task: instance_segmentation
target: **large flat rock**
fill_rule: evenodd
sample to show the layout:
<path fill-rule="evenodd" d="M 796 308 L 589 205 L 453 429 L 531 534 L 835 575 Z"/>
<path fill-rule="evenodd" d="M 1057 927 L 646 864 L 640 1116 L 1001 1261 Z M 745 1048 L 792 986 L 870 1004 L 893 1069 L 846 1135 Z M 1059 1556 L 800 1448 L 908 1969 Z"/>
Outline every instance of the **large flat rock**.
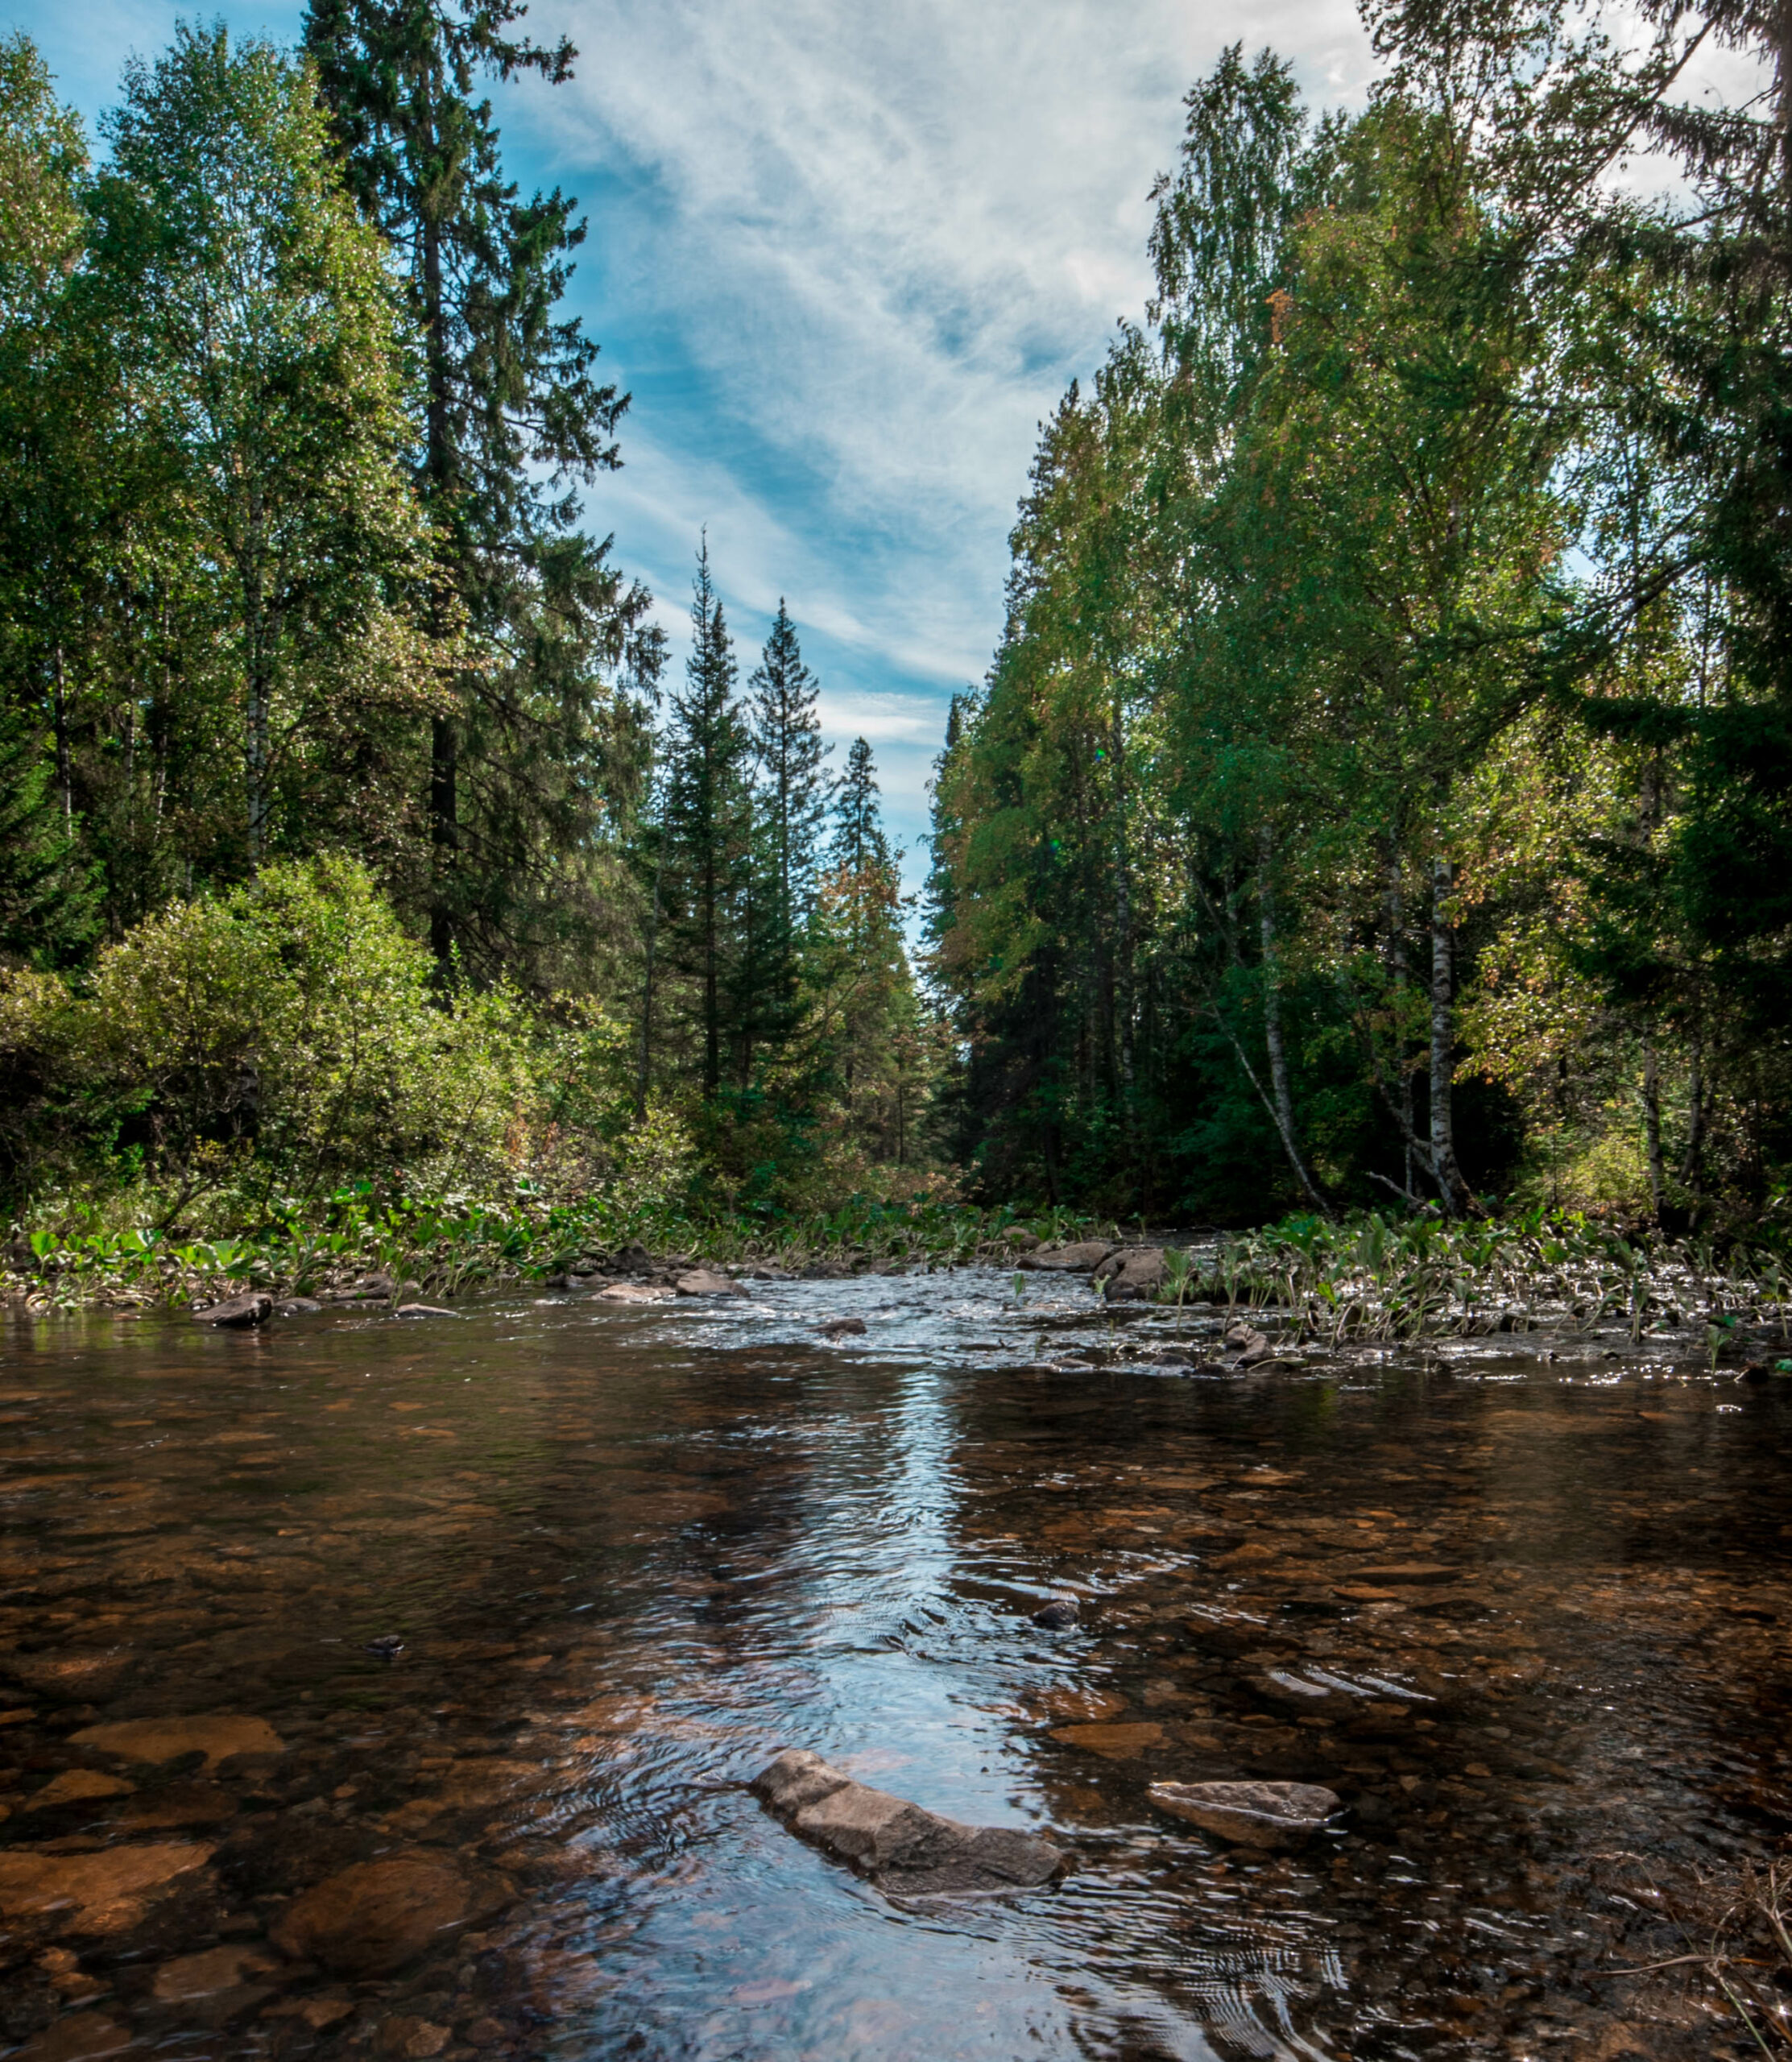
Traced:
<path fill-rule="evenodd" d="M 1070 1273 L 1092 1273 L 1114 1249 L 1111 1241 L 1093 1240 L 1039 1248 L 1021 1256 L 1016 1264 L 1024 1269 Z"/>
<path fill-rule="evenodd" d="M 206 1772 L 237 1755 L 274 1756 L 284 1753 L 284 1743 L 264 1719 L 238 1714 L 215 1713 L 191 1716 L 107 1722 L 87 1728 L 72 1735 L 73 1743 L 140 1763 L 160 1764 L 196 1752 L 202 1754 Z"/>
<path fill-rule="evenodd" d="M 1342 1803 L 1336 1794 L 1321 1786 L 1294 1783 L 1245 1781 L 1191 1783 L 1161 1782 L 1150 1785 L 1148 1796 L 1159 1807 L 1230 1842 L 1271 1850 L 1298 1845 L 1321 1829 Z"/>
<path fill-rule="evenodd" d="M 388 1975 L 491 1907 L 487 1887 L 470 1878 L 452 1856 L 440 1851 L 413 1851 L 352 1865 L 322 1881 L 293 1901 L 270 1931 L 275 1946 L 294 1960 L 318 1962 L 333 1974 L 366 1978 Z"/>
<path fill-rule="evenodd" d="M 888 1893 L 900 1896 L 988 1895 L 1039 1887 L 1060 1874 L 1066 1858 L 1049 1844 L 1016 1829 L 969 1827 L 892 1795 L 857 1783 L 807 1750 L 791 1749 L 780 1755 L 752 1783 L 751 1788 L 789 1828 L 865 1875 Z"/>
<path fill-rule="evenodd" d="M 77 1933 L 104 1935 L 123 1932 L 139 1923 L 148 1905 L 168 1892 L 181 1878 L 203 1866 L 213 1852 L 209 1844 L 170 1843 L 119 1845 L 92 1852 L 60 1854 L 15 1849 L 0 1852 L 0 1915 L 10 1919 L 58 1915 Z"/>

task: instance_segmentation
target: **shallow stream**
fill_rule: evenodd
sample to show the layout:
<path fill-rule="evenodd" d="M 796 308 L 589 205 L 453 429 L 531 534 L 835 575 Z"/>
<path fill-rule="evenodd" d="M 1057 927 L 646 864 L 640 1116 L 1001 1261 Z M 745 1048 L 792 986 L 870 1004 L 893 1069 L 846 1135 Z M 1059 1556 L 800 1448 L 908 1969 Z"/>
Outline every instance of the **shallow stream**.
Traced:
<path fill-rule="evenodd" d="M 1158 1310 L 1111 1320 L 1085 1286 L 966 1272 L 757 1285 L 746 1302 L 624 1307 L 521 1294 L 424 1323 L 330 1311 L 251 1334 L 117 1317 L 12 1321 L 0 1351 L 0 2037 L 37 2062 L 107 2054 L 814 2059 L 1704 2056 L 1745 2051 L 1697 1971 L 1617 1974 L 1684 1951 L 1646 1885 L 1728 1869 L 1792 1829 L 1792 1382 L 1746 1385 L 1616 1338 L 1578 1339 L 1547 1360 L 1514 1338 L 1236 1377 L 1169 1373 L 1144 1356 L 1192 1320 Z M 794 1744 L 942 1813 L 1041 1832 L 1072 1859 L 1060 1884 L 1009 1900 L 904 1907 L 789 1834 L 743 1787 L 777 1749 Z M 1326 1783 L 1348 1807 L 1336 1827 L 1285 1857 L 1228 1848 L 1152 1807 L 1149 1783 L 1249 1776 Z M 351 1909 L 373 1947 L 298 1952 L 286 1914 L 354 1869 L 400 1910 Z M 1079 1597 L 1081 1624 L 1048 1633 L 1028 1614 L 1059 1592 Z M 830 1343 L 815 1327 L 846 1315 L 867 1330 Z"/>

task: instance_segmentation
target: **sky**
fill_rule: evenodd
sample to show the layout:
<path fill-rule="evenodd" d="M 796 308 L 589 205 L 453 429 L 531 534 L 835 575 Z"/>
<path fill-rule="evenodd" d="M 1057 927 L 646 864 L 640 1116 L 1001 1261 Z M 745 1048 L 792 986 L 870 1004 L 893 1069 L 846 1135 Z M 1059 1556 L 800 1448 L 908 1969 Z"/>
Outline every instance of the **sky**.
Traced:
<path fill-rule="evenodd" d="M 746 675 L 783 595 L 821 683 L 821 715 L 838 764 L 853 735 L 870 739 L 910 886 L 923 876 L 927 784 L 952 693 L 984 675 L 1001 627 L 1008 537 L 1041 424 L 1071 380 L 1099 365 L 1117 321 L 1143 310 L 1152 179 L 1174 163 L 1186 90 L 1234 38 L 1289 56 L 1316 107 L 1359 105 L 1371 70 L 1351 0 L 1248 0 L 1226 7 L 1144 0 L 534 0 L 528 26 L 543 41 L 568 35 L 581 52 L 572 83 L 494 89 L 507 164 L 519 182 L 577 194 L 590 226 L 569 298 L 602 348 L 602 370 L 634 396 L 622 426 L 623 469 L 590 491 L 586 522 L 651 588 L 681 666 L 694 554 L 703 531 Z M 68 100 L 92 120 L 113 100 L 125 57 L 156 53 L 180 16 L 222 17 L 235 31 L 296 39 L 302 8 L 264 0 L 183 6 L 147 0 L 0 0 L 0 22 L 33 35 Z"/>

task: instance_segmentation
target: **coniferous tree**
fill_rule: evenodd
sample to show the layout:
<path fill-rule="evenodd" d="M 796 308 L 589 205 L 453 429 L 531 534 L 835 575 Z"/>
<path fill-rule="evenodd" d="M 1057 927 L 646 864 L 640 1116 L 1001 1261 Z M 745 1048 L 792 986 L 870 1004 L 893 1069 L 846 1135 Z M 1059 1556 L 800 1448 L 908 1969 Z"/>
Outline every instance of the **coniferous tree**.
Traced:
<path fill-rule="evenodd" d="M 494 967 L 513 960 L 554 916 L 564 880 L 541 853 L 539 822 L 557 818 L 561 854 L 588 840 L 610 797 L 593 771 L 592 733 L 602 731 L 613 673 L 652 681 L 660 661 L 647 593 L 609 565 L 610 544 L 581 534 L 577 487 L 620 462 L 614 432 L 629 398 L 592 375 L 598 346 L 559 307 L 586 226 L 560 190 L 523 200 L 505 176 L 490 101 L 478 97 L 478 81 L 532 74 L 556 85 L 570 78 L 576 52 L 567 39 L 545 48 L 515 32 L 525 9 L 515 0 L 312 0 L 304 37 L 336 120 L 354 191 L 396 254 L 424 347 L 425 393 L 419 477 L 452 590 L 487 653 L 457 672 L 454 705 L 431 722 L 428 807 L 433 856 L 427 898 L 432 947 L 444 971 L 458 951 Z M 537 664 L 544 644 L 584 655 L 574 668 Z"/>
<path fill-rule="evenodd" d="M 721 602 L 714 590 L 706 540 L 700 551 L 691 610 L 692 640 L 685 689 L 671 693 L 660 825 L 662 918 L 681 970 L 697 983 L 702 1095 L 713 1102 L 722 1084 L 723 1054 L 739 1027 L 739 978 L 750 934 L 752 853 L 751 742 L 744 709 L 737 695 L 738 666 Z"/>
<path fill-rule="evenodd" d="M 777 615 L 751 681 L 752 739 L 759 769 L 759 811 L 765 859 L 764 938 L 776 1014 L 787 1023 L 794 1003 L 798 938 L 813 908 L 821 859 L 818 840 L 827 813 L 827 785 L 822 768 L 826 753 L 817 713 L 817 684 L 804 662 L 796 630 L 781 596 Z"/>

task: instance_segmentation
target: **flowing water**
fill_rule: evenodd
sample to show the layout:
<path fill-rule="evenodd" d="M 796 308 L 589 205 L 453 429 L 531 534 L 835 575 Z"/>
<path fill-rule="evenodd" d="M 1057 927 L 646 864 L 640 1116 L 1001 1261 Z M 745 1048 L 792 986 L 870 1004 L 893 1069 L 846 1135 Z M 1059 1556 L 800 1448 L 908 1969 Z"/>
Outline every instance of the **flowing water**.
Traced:
<path fill-rule="evenodd" d="M 747 1302 L 623 1308 L 519 1295 L 421 1324 L 333 1311 L 251 1335 L 147 1318 L 19 1321 L 1 1335 L 0 2037 L 49 2062 L 102 2054 L 728 2058 L 1699 2056 L 1744 2051 L 1698 1972 L 1616 1973 L 1685 1952 L 1645 1886 L 1769 1851 L 1787 1830 L 1792 1383 L 1747 1387 L 1602 1338 L 1525 1360 L 1507 1339 L 1240 1377 L 1192 1377 L 1140 1364 L 1177 1314 L 1107 1319 L 1085 1288 L 970 1272 L 757 1286 Z M 743 1785 L 791 1744 L 953 1817 L 1039 1832 L 1071 1857 L 1060 1883 L 1013 1899 L 904 1907 L 788 1832 Z M 1255 1776 L 1326 1783 L 1349 1809 L 1297 1853 L 1231 1849 L 1153 1809 L 1149 1783 Z M 388 1952 L 294 1942 L 283 1917 L 346 1871 L 386 1861 L 349 1931 L 416 1930 Z M 1059 1592 L 1081 1598 L 1079 1625 L 1047 1633 L 1028 1615 Z M 845 1315 L 867 1331 L 830 1344 L 814 1327 Z"/>

